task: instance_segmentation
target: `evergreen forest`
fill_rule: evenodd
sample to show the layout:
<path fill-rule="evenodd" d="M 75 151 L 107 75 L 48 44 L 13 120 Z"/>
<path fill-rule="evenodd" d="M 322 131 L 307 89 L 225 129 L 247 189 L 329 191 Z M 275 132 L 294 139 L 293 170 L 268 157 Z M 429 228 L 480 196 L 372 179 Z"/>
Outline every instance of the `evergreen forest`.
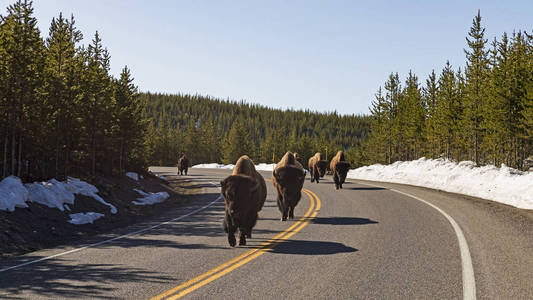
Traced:
<path fill-rule="evenodd" d="M 399 160 L 411 160 L 423 157 L 436 158 L 440 157 L 457 161 L 470 160 L 479 165 L 492 164 L 498 166 L 502 164 L 515 168 L 522 169 L 529 167 L 525 162 L 533 153 L 533 35 L 519 29 L 510 34 L 504 32 L 500 37 L 489 41 L 486 36 L 479 10 L 466 37 L 467 47 L 464 51 L 466 58 L 466 67 L 456 69 L 448 61 L 441 71 L 430 73 L 424 83 L 411 70 L 405 79 L 401 80 L 397 73 L 390 74 L 383 86 L 378 89 L 370 108 L 371 114 L 370 128 L 371 133 L 358 150 L 358 161 L 362 164 L 378 163 L 389 164 Z"/>
<path fill-rule="evenodd" d="M 388 164 L 400 160 L 412 160 L 423 156 L 456 160 L 473 160 L 477 165 L 502 164 L 521 169 L 526 168 L 524 161 L 533 154 L 533 35 L 523 31 L 502 34 L 500 38 L 488 41 L 478 12 L 467 35 L 466 64 L 465 68 L 454 68 L 448 61 L 440 72 L 433 71 L 423 83 L 412 70 L 402 81 L 397 73 L 392 73 L 378 90 L 370 108 L 371 115 L 348 115 L 336 112 L 321 113 L 308 110 L 284 110 L 238 101 L 225 100 L 199 95 L 140 92 L 134 83 L 132 71 L 125 65 L 117 79 L 110 74 L 110 55 L 97 31 L 86 46 L 82 44 L 83 34 L 78 30 L 73 16 L 65 17 L 60 13 L 52 20 L 46 37 L 41 36 L 30 0 L 19 0 L 7 7 L 5 14 L 0 16 L 0 178 L 15 175 L 27 181 L 54 178 L 62 179 L 72 175 L 115 175 L 130 171 L 142 172 L 150 165 L 176 166 L 179 155 L 186 154 L 194 164 L 216 162 L 233 164 L 240 155 L 247 154 L 257 163 L 276 163 L 287 150 L 297 152 L 306 160 L 318 151 L 328 160 L 339 150 L 344 150 L 352 167 L 378 163 Z"/>

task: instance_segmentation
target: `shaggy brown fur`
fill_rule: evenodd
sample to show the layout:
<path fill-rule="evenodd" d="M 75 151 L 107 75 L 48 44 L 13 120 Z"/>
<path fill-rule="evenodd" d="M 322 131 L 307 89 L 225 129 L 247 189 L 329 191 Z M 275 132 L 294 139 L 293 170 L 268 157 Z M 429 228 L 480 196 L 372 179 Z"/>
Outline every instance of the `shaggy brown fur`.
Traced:
<path fill-rule="evenodd" d="M 185 155 L 183 155 L 179 158 L 178 163 L 178 175 L 183 175 L 183 174 L 187 175 L 188 169 L 190 165 L 190 161 L 189 160 Z"/>
<path fill-rule="evenodd" d="M 309 159 L 308 164 L 309 170 L 311 177 L 311 182 L 315 181 L 319 184 L 319 178 L 324 177 L 327 167 L 327 161 L 325 160 L 321 160 L 321 155 L 318 151 L 314 156 Z"/>
<path fill-rule="evenodd" d="M 335 183 L 336 190 L 337 189 L 342 189 L 342 185 L 345 181 L 346 176 L 348 171 L 349 171 L 350 165 L 345 160 L 344 152 L 342 151 L 338 151 L 335 157 L 331 160 L 330 167 Z"/>
<path fill-rule="evenodd" d="M 265 180 L 255 169 L 253 162 L 247 155 L 240 157 L 235 166 L 231 175 L 221 181 L 221 192 L 225 200 L 225 217 L 223 222 L 223 226 L 228 235 L 228 242 L 233 248 L 236 244 L 235 233 L 239 228 L 239 245 L 246 245 L 246 236 L 251 237 L 252 229 L 255 225 L 258 217 L 258 213 L 262 208 L 266 199 L 267 192 Z"/>
<path fill-rule="evenodd" d="M 291 152 L 287 152 L 275 167 L 273 172 L 272 179 L 275 188 L 277 192 L 277 204 L 281 214 L 281 220 L 286 222 L 287 218 L 294 219 L 294 209 L 301 197 L 301 192 L 305 179 L 305 172 L 302 166 L 295 158 Z"/>

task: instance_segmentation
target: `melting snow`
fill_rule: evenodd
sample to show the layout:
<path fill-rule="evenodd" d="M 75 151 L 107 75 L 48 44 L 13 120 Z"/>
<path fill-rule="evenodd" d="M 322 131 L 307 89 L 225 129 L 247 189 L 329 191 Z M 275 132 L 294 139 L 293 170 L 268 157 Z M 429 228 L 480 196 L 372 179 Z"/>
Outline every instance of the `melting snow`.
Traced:
<path fill-rule="evenodd" d="M 69 215 L 71 219 L 67 222 L 78 225 L 83 224 L 91 223 L 91 224 L 96 220 L 104 216 L 104 214 L 93 212 L 89 212 L 85 213 L 79 213 L 71 214 Z"/>
<path fill-rule="evenodd" d="M 132 202 L 132 203 L 136 205 L 150 205 L 161 202 L 169 198 L 169 194 L 166 192 L 151 193 L 147 193 L 139 189 L 133 189 L 142 196 L 144 197 L 138 198 Z"/>
<path fill-rule="evenodd" d="M 202 168 L 221 169 L 233 169 L 235 165 L 234 164 L 230 164 L 226 165 L 214 163 L 209 163 L 211 164 L 201 164 L 193 166 L 191 167 L 194 168 Z M 276 164 L 269 164 L 261 163 L 257 165 L 255 165 L 256 170 L 267 171 L 273 171 L 274 168 Z"/>
<path fill-rule="evenodd" d="M 533 209 L 533 172 L 522 172 L 503 165 L 499 168 L 492 165 L 477 167 L 470 161 L 465 161 L 458 163 L 443 159 L 428 159 L 422 158 L 414 161 L 399 161 L 389 165 L 377 164 L 356 169 L 349 171 L 347 178 L 407 184 L 432 188 L 487 199 L 525 209 Z"/>
<path fill-rule="evenodd" d="M 28 197 L 28 192 L 18 177 L 10 176 L 0 181 L 0 209 L 5 210 L 14 211 L 16 207 L 27 207 L 29 206 L 25 203 Z"/>
<path fill-rule="evenodd" d="M 46 182 L 36 182 L 23 185 L 18 177 L 10 176 L 0 182 L 0 209 L 12 211 L 17 207 L 27 207 L 26 201 L 38 203 L 64 211 L 66 204 L 74 204 L 75 194 L 79 194 L 91 197 L 105 205 L 109 206 L 114 215 L 117 211 L 116 207 L 102 199 L 98 194 L 98 189 L 94 186 L 88 183 L 75 178 L 69 177 L 66 182 L 62 182 L 52 179 Z"/>

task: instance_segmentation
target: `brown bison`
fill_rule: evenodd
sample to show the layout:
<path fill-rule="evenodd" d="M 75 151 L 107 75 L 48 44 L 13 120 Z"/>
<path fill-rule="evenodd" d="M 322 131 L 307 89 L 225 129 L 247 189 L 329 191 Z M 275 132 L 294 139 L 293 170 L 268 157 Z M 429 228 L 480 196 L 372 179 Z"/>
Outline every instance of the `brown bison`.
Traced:
<path fill-rule="evenodd" d="M 321 160 L 321 155 L 318 151 L 314 156 L 309 159 L 308 164 L 309 170 L 311 177 L 311 182 L 315 181 L 319 184 L 319 178 L 324 177 L 327 167 L 327 161 L 325 160 Z"/>
<path fill-rule="evenodd" d="M 281 220 L 286 222 L 287 218 L 294 219 L 294 209 L 301 197 L 301 192 L 305 179 L 305 172 L 302 166 L 291 152 L 287 152 L 273 170 L 272 180 L 277 193 L 277 204 L 281 214 Z"/>
<path fill-rule="evenodd" d="M 178 175 L 182 175 L 185 173 L 186 176 L 190 165 L 190 160 L 184 155 L 183 155 L 179 158 L 178 163 Z"/>
<path fill-rule="evenodd" d="M 342 188 L 342 185 L 345 181 L 345 179 L 350 167 L 349 163 L 345 161 L 344 152 L 342 151 L 338 151 L 335 157 L 331 160 L 330 167 L 334 180 L 336 189 Z"/>
<path fill-rule="evenodd" d="M 221 181 L 221 192 L 225 200 L 225 215 L 223 223 L 224 229 L 228 236 L 228 242 L 233 248 L 236 244 L 235 233 L 239 228 L 239 245 L 246 245 L 246 236 L 251 237 L 252 229 L 255 225 L 258 217 L 258 213 L 262 208 L 266 199 L 267 191 L 264 178 L 257 172 L 252 161 L 248 156 L 244 155 L 239 158 L 235 166 L 231 175 Z"/>

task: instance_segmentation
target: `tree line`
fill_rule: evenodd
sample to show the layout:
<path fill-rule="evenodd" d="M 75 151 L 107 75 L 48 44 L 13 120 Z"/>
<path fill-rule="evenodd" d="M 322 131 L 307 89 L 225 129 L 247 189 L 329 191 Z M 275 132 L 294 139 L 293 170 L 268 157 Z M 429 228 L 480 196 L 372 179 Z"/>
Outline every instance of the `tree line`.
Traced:
<path fill-rule="evenodd" d="M 0 177 L 13 175 L 31 180 L 54 177 L 63 178 L 72 174 L 111 174 L 122 173 L 127 169 L 144 169 L 148 162 L 144 151 L 147 123 L 143 116 L 143 108 L 129 68 L 124 67 L 119 78 L 114 78 L 109 74 L 110 56 L 97 31 L 88 46 L 80 45 L 83 35 L 76 27 L 74 17 L 66 18 L 60 14 L 52 20 L 47 38 L 41 38 L 31 1 L 20 0 L 7 7 L 7 14 L 0 17 Z"/>
<path fill-rule="evenodd" d="M 159 165 L 176 165 L 179 153 L 184 153 L 191 159 L 193 164 L 213 162 L 226 163 L 234 163 L 242 154 L 247 154 L 257 163 L 268 163 L 277 162 L 289 150 L 298 153 L 307 159 L 319 151 L 330 158 L 339 150 L 348 150 L 348 158 L 353 157 L 361 139 L 365 137 L 369 129 L 369 116 L 349 115 L 341 115 L 336 112 L 322 113 L 309 111 L 273 109 L 259 105 L 218 99 L 197 95 L 174 95 L 155 93 L 141 93 L 140 97 L 145 106 L 144 117 L 151 120 L 147 132 L 148 155 L 151 163 Z M 354 166 L 357 161 L 350 161 Z"/>
<path fill-rule="evenodd" d="M 390 74 L 383 87 L 379 88 L 371 105 L 370 133 L 357 152 L 358 158 L 363 164 L 380 163 L 388 164 L 400 160 L 412 160 L 422 156 L 434 158 L 442 157 L 459 161 L 470 160 L 479 165 L 490 164 L 499 165 L 503 163 L 514 168 L 523 169 L 527 167 L 524 161 L 533 153 L 533 36 L 525 31 L 516 31 L 509 35 L 505 33 L 498 39 L 487 41 L 479 10 L 466 37 L 468 47 L 464 50 L 466 57 L 466 67 L 455 70 L 448 61 L 438 75 L 434 70 L 426 79 L 425 84 L 421 84 L 418 78 L 411 70 L 403 83 L 397 73 Z"/>

